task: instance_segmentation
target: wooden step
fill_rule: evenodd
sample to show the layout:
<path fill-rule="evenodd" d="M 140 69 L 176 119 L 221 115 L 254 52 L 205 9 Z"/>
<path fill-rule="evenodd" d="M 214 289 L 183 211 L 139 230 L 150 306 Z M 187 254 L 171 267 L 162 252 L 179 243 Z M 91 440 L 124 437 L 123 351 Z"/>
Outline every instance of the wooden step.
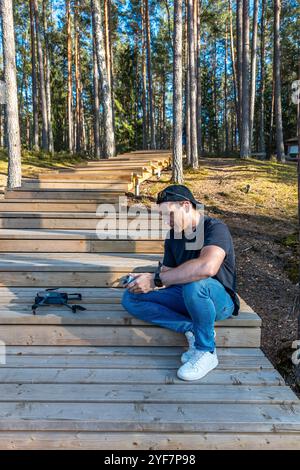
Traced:
<path fill-rule="evenodd" d="M 21 430 L 31 430 L 42 431 L 51 429 L 56 431 L 97 432 L 134 432 L 138 431 L 149 432 L 174 432 L 177 428 L 181 432 L 206 433 L 217 432 L 228 433 L 232 432 L 241 433 L 276 433 L 299 432 L 300 414 L 300 404 L 291 405 L 263 404 L 254 404 L 190 403 L 166 403 L 162 404 L 146 403 L 112 403 L 108 401 L 104 403 L 86 403 L 82 406 L 78 406 L 78 403 L 62 402 L 51 403 L 47 402 L 35 403 L 18 401 L 14 403 L 3 403 L 0 408 L 0 430 L 6 431 Z"/>
<path fill-rule="evenodd" d="M 19 198 L 26 199 L 36 199 L 43 200 L 47 199 L 52 200 L 87 200 L 108 201 L 117 200 L 118 196 L 125 194 L 123 190 L 110 189 L 100 190 L 76 190 L 72 189 L 68 190 L 67 189 L 63 190 L 55 189 L 49 190 L 41 189 L 29 190 L 23 188 L 9 191 L 6 191 L 5 195 L 5 199 L 15 199 Z"/>
<path fill-rule="evenodd" d="M 110 218 L 116 221 L 116 229 L 123 230 L 130 228 L 131 221 L 137 216 L 133 213 L 127 217 L 120 217 L 116 210 L 115 216 L 110 217 L 99 210 L 96 212 L 97 207 L 94 212 L 55 212 L 57 211 L 49 212 L 33 211 L 23 212 L 0 212 L 0 228 L 10 230 L 37 229 L 41 230 L 46 229 L 55 229 L 55 233 L 60 239 L 60 230 L 76 230 L 76 232 L 83 230 L 95 231 L 99 226 L 99 222 Z M 157 227 L 160 231 L 158 238 L 165 236 L 168 228 L 156 215 Z M 146 223 L 147 216 L 138 215 L 141 222 L 141 228 L 151 227 L 151 223 Z M 145 239 L 152 238 L 153 230 L 151 230 L 151 233 L 145 234 Z M 61 203 L 59 203 L 58 208 L 61 208 Z M 25 202 L 25 208 L 29 207 Z M 0 233 L 5 233 L 2 229 Z M 37 207 L 34 204 L 33 208 Z"/>
<path fill-rule="evenodd" d="M 5 253 L 1 255 L 0 268 L 0 286 L 19 286 L 54 287 L 62 285 L 69 287 L 119 287 L 123 276 L 130 272 L 154 272 L 162 255 L 143 254 L 133 255 L 125 253 L 121 254 L 108 253 L 106 254 L 79 253 L 74 257 L 73 253 L 68 254 L 64 253 Z"/>
<path fill-rule="evenodd" d="M 45 199 L 25 200 L 21 198 L 15 199 L 8 199 L 0 200 L 0 212 L 20 212 L 20 210 L 24 213 L 28 212 L 32 213 L 33 212 L 65 212 L 69 213 L 73 212 L 86 213 L 92 213 L 96 214 L 97 209 L 99 208 L 99 204 L 103 203 L 107 204 L 108 203 L 119 205 L 119 197 L 114 198 L 110 197 L 109 200 L 105 199 L 89 200 L 73 200 Z"/>
<path fill-rule="evenodd" d="M 140 450 L 146 450 L 150 451 L 161 450 L 177 451 L 194 450 L 292 450 L 298 449 L 299 439 L 299 433 L 242 433 L 190 433 L 174 432 L 170 433 L 132 432 L 88 432 L 90 433 L 48 431 L 38 432 L 30 430 L 26 432 L 18 431 L 9 432 L 3 431 L 0 435 L 0 450 L 7 450 L 85 450 L 98 450 L 109 451 L 121 449 L 125 451 Z"/>
<path fill-rule="evenodd" d="M 100 304 L 86 303 L 85 298 L 79 303 L 87 309 L 84 311 L 79 311 L 74 315 L 70 309 L 65 307 L 45 306 L 40 308 L 37 315 L 32 315 L 31 305 L 34 301 L 35 293 L 30 299 L 32 303 L 6 304 L 0 304 L 0 324 L 17 324 L 56 325 L 113 325 L 140 325 L 144 326 L 149 324 L 131 315 L 123 308 L 121 304 L 111 303 Z M 253 312 L 249 312 L 241 310 L 238 316 L 229 318 L 226 322 L 216 322 L 216 327 L 221 327 L 223 326 L 237 328 L 257 328 L 261 326 L 261 319 Z M 70 302 L 74 304 L 79 302 Z"/>
<path fill-rule="evenodd" d="M 22 186 L 23 190 L 53 189 L 68 190 L 102 190 L 107 189 L 111 191 L 116 190 L 121 192 L 125 192 L 129 191 L 133 189 L 133 184 L 128 178 L 128 182 L 120 181 L 88 181 L 72 181 L 72 182 L 63 180 L 59 181 L 41 181 L 37 180 L 31 181 L 23 181 Z"/>
<path fill-rule="evenodd" d="M 15 253 L 20 253 L 24 252 L 29 253 L 104 253 L 108 252 L 123 253 L 162 253 L 164 244 L 162 240 L 100 240 L 87 236 L 78 236 L 71 239 L 63 233 L 59 236 L 47 233 L 47 237 L 43 238 L 36 238 L 24 239 L 20 233 L 20 239 L 3 239 L 0 231 L 0 253 L 4 253 L 8 252 Z"/>
<path fill-rule="evenodd" d="M 37 291 L 36 286 L 35 289 L 1 288 L 0 293 L 0 320 L 1 338 L 8 345 L 43 345 L 99 345 L 130 346 L 183 346 L 186 341 L 184 336 L 155 326 L 142 321 L 132 316 L 126 312 L 120 303 L 124 289 L 90 289 L 78 288 L 83 297 L 80 304 L 88 310 L 74 314 L 65 307 L 42 307 L 36 316 L 32 315 L 31 306 Z M 219 347 L 260 347 L 260 332 L 261 320 L 242 300 L 240 316 L 216 323 L 217 343 Z M 68 292 L 75 291 L 69 288 Z M 37 276 L 42 276 L 41 271 Z"/>
<path fill-rule="evenodd" d="M 113 449 L 122 448 L 180 448 L 186 449 L 201 448 L 250 448 L 258 445 L 262 448 L 297 445 L 300 429 L 299 401 L 259 349 L 219 349 L 220 366 L 198 382 L 181 382 L 176 376 L 181 350 L 177 348 L 146 347 L 136 348 L 88 347 L 7 346 L 7 363 L 0 368 L 0 390 L 2 399 L 0 405 L 0 446 L 18 448 L 86 448 Z"/>
<path fill-rule="evenodd" d="M 54 179 L 57 181 L 69 181 L 73 182 L 78 181 L 101 181 L 105 180 L 109 182 L 117 180 L 125 182 L 132 181 L 132 178 L 135 171 L 129 170 L 116 170 L 112 172 L 104 171 L 97 171 L 88 169 L 84 171 L 67 171 L 59 173 L 58 171 L 53 171 L 45 173 L 40 173 L 38 177 L 38 181 L 53 181 Z M 151 174 L 147 172 L 147 176 Z"/>

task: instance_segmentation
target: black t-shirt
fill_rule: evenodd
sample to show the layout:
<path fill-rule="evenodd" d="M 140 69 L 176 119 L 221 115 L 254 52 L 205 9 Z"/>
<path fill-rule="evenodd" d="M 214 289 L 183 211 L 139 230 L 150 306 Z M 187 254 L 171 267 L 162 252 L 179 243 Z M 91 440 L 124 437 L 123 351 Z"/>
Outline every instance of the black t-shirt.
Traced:
<path fill-rule="evenodd" d="M 176 233 L 174 237 L 174 230 L 171 229 L 165 241 L 164 248 L 164 254 L 163 265 L 170 267 L 176 267 L 189 260 L 199 257 L 201 250 L 204 246 L 215 245 L 221 248 L 225 251 L 226 255 L 222 264 L 218 272 L 214 277 L 223 285 L 234 301 L 235 307 L 234 315 L 237 315 L 240 306 L 238 298 L 236 294 L 236 277 L 235 256 L 232 238 L 229 230 L 226 224 L 219 220 L 204 215 L 204 221 L 202 218 L 203 230 L 202 240 L 195 249 L 188 249 L 186 243 L 191 243 L 194 239 L 186 238 L 183 234 L 180 238 L 176 238 Z"/>

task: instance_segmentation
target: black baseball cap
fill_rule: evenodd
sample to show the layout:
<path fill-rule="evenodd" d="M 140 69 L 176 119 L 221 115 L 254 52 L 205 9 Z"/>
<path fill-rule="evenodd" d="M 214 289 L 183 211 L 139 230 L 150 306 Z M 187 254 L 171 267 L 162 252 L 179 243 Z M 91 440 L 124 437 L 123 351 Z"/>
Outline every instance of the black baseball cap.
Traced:
<path fill-rule="evenodd" d="M 189 188 L 183 185 L 178 185 L 174 184 L 176 185 L 171 185 L 167 187 L 158 193 L 156 203 L 159 204 L 166 202 L 176 202 L 189 200 L 195 207 L 201 203 L 195 199 L 192 193 Z"/>

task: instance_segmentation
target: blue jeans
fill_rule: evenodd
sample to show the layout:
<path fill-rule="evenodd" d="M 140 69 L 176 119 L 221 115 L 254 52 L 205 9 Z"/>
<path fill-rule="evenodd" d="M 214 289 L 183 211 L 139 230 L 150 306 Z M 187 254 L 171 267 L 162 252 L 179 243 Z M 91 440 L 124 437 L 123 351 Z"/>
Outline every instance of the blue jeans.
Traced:
<path fill-rule="evenodd" d="M 123 307 L 132 315 L 144 321 L 182 333 L 189 331 L 193 332 L 195 336 L 195 347 L 200 350 L 213 352 L 215 347 L 214 334 L 214 323 L 218 320 L 224 320 L 231 316 L 234 310 L 234 304 L 230 296 L 223 286 L 218 280 L 211 278 L 201 280 L 185 284 L 175 285 L 162 289 L 152 291 L 148 293 L 132 293 L 128 290 L 125 290 L 122 300 Z"/>

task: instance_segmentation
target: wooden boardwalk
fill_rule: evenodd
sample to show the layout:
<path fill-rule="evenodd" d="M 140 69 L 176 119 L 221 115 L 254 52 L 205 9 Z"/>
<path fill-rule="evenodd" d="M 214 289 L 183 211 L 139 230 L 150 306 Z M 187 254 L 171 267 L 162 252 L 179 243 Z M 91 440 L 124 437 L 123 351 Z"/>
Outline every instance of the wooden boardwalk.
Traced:
<path fill-rule="evenodd" d="M 129 271 L 154 271 L 163 249 L 163 243 L 157 232 L 138 240 L 127 240 L 122 234 L 123 221 L 120 216 L 118 239 L 99 240 L 95 231 L 100 218 L 95 211 L 101 202 L 117 204 L 119 196 L 128 191 L 138 193 L 140 182 L 163 169 L 170 161 L 170 152 L 132 152 L 104 162 L 93 162 L 70 170 L 50 171 L 40 175 L 38 179 L 25 180 L 21 189 L 7 192 L 0 202 L 0 340 L 6 343 L 6 363 L 0 366 L 0 449 L 136 449 L 235 449 L 300 448 L 300 402 L 260 349 L 261 319 L 242 300 L 240 316 L 216 324 L 219 366 L 201 381 L 188 383 L 177 379 L 176 374 L 185 342 L 183 335 L 150 325 L 130 316 L 120 304 L 121 295 L 120 278 Z M 81 291 L 86 311 L 74 314 L 63 308 L 48 307 L 39 310 L 36 316 L 31 315 L 31 306 L 37 289 L 50 286 L 63 288 L 69 292 Z"/>

